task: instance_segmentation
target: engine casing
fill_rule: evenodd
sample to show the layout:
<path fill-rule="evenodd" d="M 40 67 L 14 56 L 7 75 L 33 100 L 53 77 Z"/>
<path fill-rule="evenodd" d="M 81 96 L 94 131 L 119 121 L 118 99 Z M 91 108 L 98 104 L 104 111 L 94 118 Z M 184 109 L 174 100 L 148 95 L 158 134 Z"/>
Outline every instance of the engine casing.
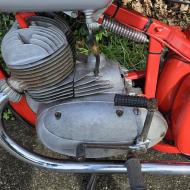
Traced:
<path fill-rule="evenodd" d="M 117 62 L 104 59 L 101 59 L 102 66 L 100 70 L 101 80 L 109 80 L 111 88 L 104 92 L 95 95 L 80 97 L 82 98 L 76 98 L 60 102 L 56 102 L 51 104 L 42 104 L 38 105 L 37 132 L 39 138 L 45 146 L 52 150 L 65 155 L 73 156 L 77 156 L 77 147 L 81 144 L 85 143 L 102 144 L 123 144 L 130 145 L 134 144 L 135 139 L 139 136 L 142 130 L 147 112 L 147 109 L 139 109 L 126 107 L 114 106 L 114 97 L 116 93 L 122 94 L 127 92 L 127 89 L 122 78 L 122 72 Z M 159 112 L 155 112 L 154 116 L 148 136 L 150 141 L 149 148 L 161 141 L 167 130 L 167 123 L 163 117 Z M 108 157 L 126 153 L 127 150 L 125 151 L 110 149 L 87 148 L 85 151 L 87 158 L 95 158 Z M 86 64 L 82 63 L 87 67 L 93 63 L 90 62 Z M 122 114 L 118 114 L 119 111 Z"/>
<path fill-rule="evenodd" d="M 137 137 L 141 133 L 147 112 L 147 109 L 139 109 L 137 115 L 135 108 L 123 107 L 115 107 L 113 103 L 114 94 L 108 94 L 106 95 L 94 96 L 72 100 L 52 105 L 42 106 L 38 114 L 37 125 L 37 132 L 40 139 L 45 146 L 52 150 L 65 155 L 76 156 L 77 146 L 82 143 L 94 143 L 117 144 L 122 143 L 128 145 L 132 145 Z M 150 141 L 149 148 L 161 141 L 167 130 L 167 124 L 162 115 L 157 111 L 154 116 L 148 136 Z M 117 150 L 111 149 L 107 149 L 87 148 L 85 152 L 87 158 L 97 158 L 114 156 L 128 152 L 126 151 Z M 117 115 L 117 110 L 119 109 L 123 111 L 122 117 Z"/>
<path fill-rule="evenodd" d="M 37 113 L 37 120 L 36 127 L 38 137 L 45 146 L 54 151 L 66 155 L 73 156 L 77 156 L 77 147 L 81 144 L 105 144 L 109 145 L 118 144 L 132 145 L 142 131 L 147 111 L 146 109 L 123 107 L 118 107 L 114 105 L 114 98 L 115 94 L 128 94 L 133 89 L 132 85 L 126 84 L 123 71 L 120 67 L 119 63 L 107 59 L 103 56 L 100 56 L 100 64 L 98 68 L 98 75 L 96 75 L 97 64 L 95 56 L 90 56 L 85 60 L 75 59 L 75 50 L 70 29 L 63 18 L 53 14 L 51 17 L 38 16 L 29 18 L 30 27 L 25 29 L 20 29 L 17 22 L 5 36 L 2 43 L 2 54 L 7 66 L 11 72 L 11 77 L 7 80 L 0 81 L 0 87 L 1 91 L 11 96 L 12 92 L 17 92 L 26 96 L 29 105 L 33 111 Z M 167 129 L 167 123 L 164 118 L 159 112 L 155 112 L 148 136 L 150 141 L 149 148 L 158 143 L 165 136 Z M 127 152 L 122 150 L 99 148 L 86 148 L 86 158 L 97 158 L 113 156 Z M 7 88 L 4 88 L 5 84 L 12 90 L 7 92 Z"/>

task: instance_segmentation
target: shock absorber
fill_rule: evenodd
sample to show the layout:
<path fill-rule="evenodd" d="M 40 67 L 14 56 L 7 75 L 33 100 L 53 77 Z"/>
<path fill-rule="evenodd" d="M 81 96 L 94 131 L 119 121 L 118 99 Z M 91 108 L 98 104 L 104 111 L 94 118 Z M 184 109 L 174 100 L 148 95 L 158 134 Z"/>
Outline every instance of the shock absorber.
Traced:
<path fill-rule="evenodd" d="M 119 23 L 108 17 L 104 17 L 104 19 L 102 21 L 102 27 L 121 36 L 129 39 L 136 42 L 141 43 L 147 43 L 149 41 L 147 35 L 143 33 L 130 28 L 123 25 Z"/>

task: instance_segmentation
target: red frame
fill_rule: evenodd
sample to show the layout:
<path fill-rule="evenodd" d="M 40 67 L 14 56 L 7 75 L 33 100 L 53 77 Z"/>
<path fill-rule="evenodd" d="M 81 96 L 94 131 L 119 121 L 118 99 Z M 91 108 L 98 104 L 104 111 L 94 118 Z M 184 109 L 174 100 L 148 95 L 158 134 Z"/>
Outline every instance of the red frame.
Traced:
<path fill-rule="evenodd" d="M 185 61 L 190 61 L 190 40 L 189 36 L 190 32 L 189 30 L 184 31 L 180 28 L 175 26 L 169 26 L 161 22 L 154 19 L 150 19 L 134 11 L 128 10 L 124 7 L 117 8 L 117 4 L 112 3 L 110 6 L 100 18 L 98 23 L 102 23 L 104 16 L 114 17 L 116 21 L 126 26 L 145 33 L 149 36 L 149 51 L 146 68 L 146 72 L 143 71 L 137 72 L 132 71 L 127 74 L 126 79 L 131 79 L 133 80 L 144 77 L 146 78 L 145 85 L 145 96 L 149 98 L 156 97 L 160 100 L 167 95 L 162 90 L 166 88 L 170 89 L 173 84 L 178 81 L 180 77 L 184 76 L 188 73 L 190 73 L 190 67 L 188 71 L 184 65 Z M 178 146 L 182 140 L 183 137 L 181 135 L 176 137 L 174 134 L 175 127 L 172 128 L 172 123 L 167 134 L 167 138 L 176 142 L 175 146 L 170 145 L 162 143 L 159 144 L 154 147 L 158 151 L 170 153 L 179 153 L 190 154 L 190 143 L 189 139 L 186 134 L 185 139 L 186 137 L 185 143 L 183 140 L 182 146 Z M 21 102 L 15 103 L 11 103 L 11 106 L 24 118 L 29 122 L 35 126 L 36 115 L 29 107 L 27 103 L 26 98 L 22 98 Z M 165 70 L 165 75 L 164 75 L 158 79 L 159 73 L 159 67 L 160 63 L 161 53 L 164 47 L 170 48 L 176 55 L 180 57 L 181 61 L 172 57 L 166 61 L 166 65 L 169 65 L 169 62 L 173 59 L 174 64 L 168 68 L 164 68 Z M 17 13 L 16 18 L 22 29 L 28 27 L 25 21 L 26 17 L 35 15 L 35 13 Z M 175 66 L 181 65 L 181 72 L 178 74 L 181 76 L 174 80 L 171 79 L 168 84 L 163 81 L 167 81 L 167 74 L 171 73 L 172 69 L 176 71 Z M 174 102 L 175 96 L 173 99 L 169 99 L 166 103 L 159 102 L 159 108 L 166 110 L 163 111 L 175 113 L 174 108 L 172 112 L 172 106 Z M 3 70 L 0 70 L 0 77 L 5 78 L 5 75 L 3 74 Z M 177 92 L 176 88 L 175 91 L 171 90 L 172 95 Z M 177 106 L 180 101 L 175 103 L 173 107 Z M 183 132 L 188 128 L 182 127 Z M 181 93 L 185 92 L 183 89 Z M 178 125 L 181 123 L 179 121 Z"/>
<path fill-rule="evenodd" d="M 17 21 L 18 22 L 20 27 L 23 28 L 28 28 L 28 25 L 26 21 L 26 18 L 31 16 L 35 16 L 37 15 L 33 12 L 17 12 L 15 17 Z"/>
<path fill-rule="evenodd" d="M 134 11 L 130 11 L 123 7 L 118 8 L 117 4 L 113 3 L 105 12 L 103 16 L 99 19 L 99 23 L 103 23 L 104 16 L 114 17 L 115 20 L 124 25 L 147 34 L 150 38 L 149 45 L 149 52 L 147 60 L 146 69 L 146 73 L 145 92 L 145 96 L 149 98 L 155 97 L 157 91 L 157 97 L 159 102 L 160 93 L 162 97 L 167 96 L 163 91 L 170 86 L 174 85 L 176 81 L 171 79 L 168 85 L 159 85 L 167 82 L 167 75 L 173 71 L 171 70 L 166 70 L 166 75 L 158 79 L 160 60 L 161 56 L 160 54 L 164 47 L 168 47 L 169 48 L 184 61 L 181 61 L 175 58 L 175 61 L 178 65 L 179 61 L 183 65 L 181 70 L 178 75 L 182 76 L 190 72 L 184 67 L 189 67 L 183 63 L 186 61 L 190 61 L 190 44 L 189 35 L 190 31 L 188 29 L 185 33 L 181 28 L 174 26 L 169 26 L 165 24 L 154 19 L 150 19 Z M 179 135 L 173 138 L 173 130 L 177 130 L 171 124 L 166 137 L 170 140 L 174 140 L 175 145 L 171 145 L 162 143 L 157 144 L 154 148 L 156 150 L 167 153 L 179 153 L 190 154 L 189 145 L 189 137 L 183 133 L 183 136 Z M 187 131 L 187 121 L 186 123 L 186 127 L 181 127 L 181 130 Z M 177 92 L 171 88 L 171 93 L 173 96 Z M 179 145 L 180 145 L 184 138 L 186 139 L 182 146 L 179 149 Z M 172 101 L 168 99 L 167 103 L 172 105 Z M 177 71 L 176 70 L 175 65 L 173 65 L 173 70 Z M 163 107 L 167 109 L 166 103 Z M 156 85 L 159 81 L 158 86 Z M 180 125 L 180 121 L 178 125 Z M 160 101 L 159 106 L 160 108 Z"/>

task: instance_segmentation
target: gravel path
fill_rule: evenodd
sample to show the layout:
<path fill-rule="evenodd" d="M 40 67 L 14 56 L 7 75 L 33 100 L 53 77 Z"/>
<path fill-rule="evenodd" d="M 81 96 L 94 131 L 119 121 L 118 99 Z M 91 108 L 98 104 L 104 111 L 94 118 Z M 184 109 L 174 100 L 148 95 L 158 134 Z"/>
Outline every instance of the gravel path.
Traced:
<path fill-rule="evenodd" d="M 7 153 L 2 149 L 0 149 L 0 190 L 61 190 L 84 190 L 88 179 L 90 175 L 72 174 L 63 174 L 50 171 L 46 171 L 35 168 L 28 165 L 14 158 Z M 39 152 L 53 156 L 56 155 L 44 148 L 35 137 L 35 133 L 30 129 L 27 128 L 17 120 L 12 122 L 6 122 L 6 126 L 7 130 L 18 142 L 29 148 Z M 186 190 L 190 189 L 190 176 L 157 176 L 145 175 L 146 184 L 150 190 Z M 111 175 L 100 175 L 98 183 L 97 190 L 128 190 L 129 186 L 127 176 L 123 174 L 115 174 Z M 173 159 L 171 160 L 180 159 L 180 160 L 185 158 L 175 155 L 172 156 L 164 154 L 159 154 L 154 151 L 149 151 L 151 152 L 141 159 Z"/>

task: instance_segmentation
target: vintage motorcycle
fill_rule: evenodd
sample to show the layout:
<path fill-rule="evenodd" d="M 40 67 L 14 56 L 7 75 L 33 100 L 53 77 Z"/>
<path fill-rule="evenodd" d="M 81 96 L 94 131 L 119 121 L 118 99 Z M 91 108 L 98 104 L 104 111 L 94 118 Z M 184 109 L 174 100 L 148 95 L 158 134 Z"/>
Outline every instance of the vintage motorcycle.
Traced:
<path fill-rule="evenodd" d="M 190 126 L 189 114 L 190 106 L 190 29 L 185 29 L 175 26 L 169 26 L 152 18 L 148 18 L 134 11 L 128 10 L 120 1 L 104 0 L 99 1 L 87 0 L 72 1 L 68 0 L 35 0 L 31 1 L 19 0 L 0 0 L 0 10 L 7 12 L 16 12 L 16 21 L 8 33 L 4 36 L 1 46 L 1 50 L 4 61 L 10 72 L 8 76 L 1 67 L 0 74 L 0 106 L 1 114 L 8 103 L 13 110 L 29 123 L 35 127 L 37 135 L 44 146 L 55 152 L 74 158 L 77 161 L 48 158 L 25 149 L 8 136 L 4 129 L 1 115 L 0 129 L 0 145 L 10 153 L 19 159 L 38 167 L 64 172 L 83 173 L 93 173 L 87 189 L 95 189 L 96 173 L 128 173 L 131 189 L 145 189 L 142 173 L 146 172 L 156 174 L 176 174 L 181 175 L 190 174 L 190 162 L 156 161 L 145 161 L 140 163 L 138 158 L 150 148 L 164 153 L 190 155 L 190 142 L 189 138 Z M 149 50 L 147 58 L 146 71 L 124 71 L 117 62 L 106 59 L 100 52 L 94 38 L 94 31 L 103 28 L 139 43 L 149 43 Z M 76 20 L 81 14 L 85 15 L 85 21 L 89 32 L 88 41 L 91 52 L 89 56 L 84 57 L 76 55 L 75 42 L 69 23 L 61 16 L 55 13 L 60 10 Z M 129 158 L 125 161 L 100 161 L 100 159 L 115 156 L 127 154 Z M 162 54 L 167 47 L 167 50 L 163 64 L 160 64 Z"/>

